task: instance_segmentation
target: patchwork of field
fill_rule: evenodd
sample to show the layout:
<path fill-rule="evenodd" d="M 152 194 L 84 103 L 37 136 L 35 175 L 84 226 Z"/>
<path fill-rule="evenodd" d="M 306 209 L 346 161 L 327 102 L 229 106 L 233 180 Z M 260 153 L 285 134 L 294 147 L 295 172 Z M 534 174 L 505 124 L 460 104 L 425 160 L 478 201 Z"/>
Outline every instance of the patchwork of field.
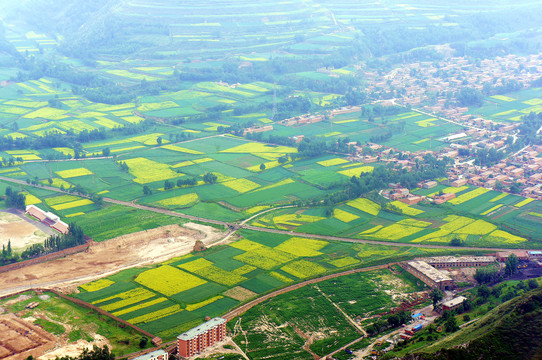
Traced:
<path fill-rule="evenodd" d="M 527 115 L 532 112 L 538 113 L 542 111 L 542 88 L 532 88 L 528 89 L 506 94 L 507 95 L 495 95 L 486 98 L 482 107 L 472 109 L 470 112 L 474 114 L 478 114 L 493 120 L 503 122 L 516 122 L 520 121 L 522 116 Z"/>
<path fill-rule="evenodd" d="M 205 317 L 221 315 L 241 302 L 293 282 L 354 266 L 373 264 L 389 257 L 408 258 L 428 253 L 419 249 L 349 244 L 247 231 L 243 231 L 244 238 L 228 245 L 216 247 L 200 253 L 195 253 L 176 258 L 153 267 L 132 269 L 80 286 L 80 292 L 74 295 L 165 339 L 172 339 L 181 332 L 202 322 Z"/>
<path fill-rule="evenodd" d="M 37 179 L 40 183 L 66 189 L 77 185 L 97 194 L 119 200 L 132 201 L 181 212 L 186 214 L 230 222 L 239 221 L 264 210 L 294 201 L 322 198 L 328 192 L 322 187 L 331 183 L 347 182 L 350 177 L 369 172 L 379 164 L 363 165 L 330 155 L 280 164 L 276 159 L 293 155 L 297 149 L 284 146 L 273 146 L 227 135 L 158 146 L 155 142 L 159 132 L 135 137 L 139 141 L 156 144 L 151 148 L 134 149 L 132 153 L 120 155 L 115 159 L 94 159 L 48 163 L 38 162 L 19 164 L 1 175 L 21 179 Z M 456 197 L 440 209 L 421 204 L 409 206 L 396 200 L 388 206 L 382 199 L 357 198 L 338 205 L 331 210 L 319 207 L 309 209 L 297 208 L 273 211 L 253 220 L 252 226 L 373 240 L 440 244 L 448 244 L 453 237 L 460 237 L 466 245 L 514 247 L 521 245 L 538 246 L 529 240 L 540 238 L 536 230 L 542 219 L 529 213 L 539 213 L 539 202 L 512 195 L 504 195 L 495 191 L 467 186 L 457 188 L 438 185 L 438 188 L 413 190 L 418 194 L 431 197 L 440 191 L 456 193 Z M 93 234 L 101 238 L 112 231 L 115 224 L 111 224 L 96 233 L 96 227 L 84 220 L 108 211 L 88 199 L 60 196 L 29 187 L 27 191 L 27 204 L 36 204 L 43 209 L 84 223 Z M 467 227 L 458 232 L 458 228 L 448 229 L 449 218 L 444 214 L 447 207 L 457 210 L 473 221 L 481 216 L 487 217 L 494 229 L 484 232 Z M 208 173 L 216 175 L 216 183 L 205 183 L 202 176 Z M 183 185 L 186 179 L 194 179 L 194 185 Z M 36 153 L 19 153 L 12 156 L 30 156 Z M 275 163 L 261 172 L 262 164 Z"/>

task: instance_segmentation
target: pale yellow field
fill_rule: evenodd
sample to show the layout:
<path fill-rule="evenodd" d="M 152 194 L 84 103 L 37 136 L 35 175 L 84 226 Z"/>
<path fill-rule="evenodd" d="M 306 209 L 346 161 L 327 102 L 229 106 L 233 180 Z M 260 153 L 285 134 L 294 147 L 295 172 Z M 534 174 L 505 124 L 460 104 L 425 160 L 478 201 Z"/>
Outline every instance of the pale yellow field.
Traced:
<path fill-rule="evenodd" d="M 347 160 L 340 158 L 336 158 L 334 159 L 326 160 L 318 162 L 317 163 L 321 165 L 326 167 L 348 163 L 348 160 Z"/>
<path fill-rule="evenodd" d="M 221 183 L 223 184 L 223 185 L 228 187 L 239 192 L 240 193 L 244 193 L 255 189 L 259 187 L 260 187 L 260 185 L 247 179 L 241 178 Z"/>
<path fill-rule="evenodd" d="M 206 281 L 179 269 L 166 265 L 154 269 L 148 270 L 138 275 L 135 281 L 149 288 L 165 295 L 170 296 L 206 283 Z"/>
<path fill-rule="evenodd" d="M 361 166 L 363 167 L 356 168 L 352 168 L 340 171 L 337 173 L 350 177 L 355 176 L 359 176 L 363 173 L 369 173 L 373 171 L 375 169 L 371 166 Z"/>
<path fill-rule="evenodd" d="M 347 223 L 351 221 L 355 220 L 359 218 L 360 217 L 356 215 L 345 211 L 340 209 L 334 209 L 334 213 L 333 216 L 339 220 Z"/>
<path fill-rule="evenodd" d="M 129 168 L 130 173 L 136 178 L 132 181 L 142 184 L 158 181 L 161 181 L 181 176 L 182 175 L 173 171 L 168 165 L 150 160 L 142 157 L 137 158 L 129 159 L 125 161 Z"/>
<path fill-rule="evenodd" d="M 178 196 L 165 199 L 155 202 L 156 204 L 164 206 L 182 206 L 190 204 L 198 200 L 199 199 L 197 194 L 196 193 L 192 193 L 179 196 Z"/>
<path fill-rule="evenodd" d="M 347 202 L 346 204 L 350 206 L 370 214 L 376 216 L 377 216 L 380 211 L 381 207 L 380 205 L 368 199 L 364 198 L 358 198 L 358 199 Z"/>
<path fill-rule="evenodd" d="M 86 168 L 78 168 L 76 169 L 64 170 L 55 172 L 57 175 L 63 178 L 69 178 L 83 176 L 90 175 L 94 174 L 91 171 Z"/>

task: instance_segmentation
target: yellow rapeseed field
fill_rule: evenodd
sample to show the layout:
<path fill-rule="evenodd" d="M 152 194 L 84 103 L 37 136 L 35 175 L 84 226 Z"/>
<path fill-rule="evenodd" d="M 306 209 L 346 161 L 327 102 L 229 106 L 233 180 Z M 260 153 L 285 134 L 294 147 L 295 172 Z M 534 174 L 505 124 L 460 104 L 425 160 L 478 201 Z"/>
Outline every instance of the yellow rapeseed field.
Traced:
<path fill-rule="evenodd" d="M 51 206 L 53 209 L 58 211 L 60 210 L 64 210 L 87 205 L 93 204 L 93 202 L 89 199 L 80 199 L 82 200 L 77 200 L 72 202 L 64 203 L 57 205 Z"/>
<path fill-rule="evenodd" d="M 450 203 L 454 205 L 458 205 L 470 200 L 471 200 L 489 191 L 488 189 L 482 188 L 477 188 L 477 189 L 461 195 L 453 199 L 449 200 L 449 204 Z"/>
<path fill-rule="evenodd" d="M 340 174 L 350 177 L 355 176 L 359 176 L 363 173 L 369 173 L 373 171 L 375 169 L 371 166 L 364 166 L 356 168 L 351 168 L 337 172 Z"/>
<path fill-rule="evenodd" d="M 520 208 L 518 207 L 522 207 L 528 204 L 533 201 L 535 200 L 531 198 L 526 198 L 526 199 L 520 202 L 513 206 Z"/>
<path fill-rule="evenodd" d="M 167 265 L 152 269 L 139 274 L 135 281 L 166 296 L 170 296 L 206 283 L 206 281 L 186 272 Z"/>
<path fill-rule="evenodd" d="M 256 267 L 249 265 L 244 265 L 232 271 L 231 272 L 237 275 L 244 275 L 256 269 Z"/>
<path fill-rule="evenodd" d="M 201 308 L 218 300 L 223 298 L 223 296 L 219 295 L 217 296 L 216 296 L 198 303 L 192 304 L 187 305 L 185 309 L 187 311 L 192 311 Z"/>
<path fill-rule="evenodd" d="M 250 251 L 265 246 L 247 239 L 243 239 L 241 240 L 228 245 L 232 247 L 245 251 Z"/>
<path fill-rule="evenodd" d="M 497 228 L 497 226 L 487 222 L 483 220 L 477 220 L 457 230 L 456 229 L 456 233 L 462 234 L 473 235 L 485 235 L 491 232 Z"/>
<path fill-rule="evenodd" d="M 347 223 L 351 221 L 355 220 L 359 218 L 360 217 L 356 215 L 342 210 L 340 209 L 334 209 L 334 211 L 333 216 L 339 220 L 344 222 Z"/>
<path fill-rule="evenodd" d="M 275 250 L 266 246 L 263 246 L 236 256 L 233 258 L 247 264 L 248 264 L 264 269 L 269 270 L 282 264 L 295 259 L 295 256 L 281 251 Z"/>
<path fill-rule="evenodd" d="M 211 266 L 204 267 L 194 271 L 195 274 L 202 277 L 215 282 L 221 284 L 228 286 L 232 286 L 237 284 L 248 279 L 244 276 L 233 273 L 220 268 L 213 265 L 209 265 Z"/>
<path fill-rule="evenodd" d="M 502 207 L 504 205 L 502 204 L 497 204 L 497 205 L 481 213 L 480 215 L 486 215 Z"/>
<path fill-rule="evenodd" d="M 121 310 L 111 313 L 116 316 L 120 316 L 125 314 L 151 306 L 168 300 L 166 299 L 168 298 L 162 297 L 146 302 Z"/>
<path fill-rule="evenodd" d="M 259 187 L 260 187 L 260 185 L 247 179 L 241 178 L 221 183 L 223 184 L 223 185 L 239 192 L 240 193 L 244 193 L 255 189 Z"/>
<path fill-rule="evenodd" d="M 164 309 L 163 309 L 150 313 L 137 317 L 128 320 L 128 321 L 133 324 L 144 323 L 160 319 L 162 318 L 176 313 L 182 311 L 179 304 L 178 306 L 177 304 Z"/>
<path fill-rule="evenodd" d="M 285 226 L 299 226 L 303 224 L 316 222 L 325 219 L 324 217 L 320 217 L 316 216 L 300 214 L 286 214 L 284 215 L 280 215 L 273 218 L 273 222 L 277 227 L 282 228 Z"/>
<path fill-rule="evenodd" d="M 495 202 L 509 195 L 508 193 L 503 193 L 499 195 L 490 200 L 490 202 Z"/>
<path fill-rule="evenodd" d="M 25 196 L 25 205 L 33 205 L 38 204 L 42 202 L 40 199 L 29 193 L 25 192 L 23 193 Z"/>
<path fill-rule="evenodd" d="M 82 176 L 90 175 L 94 174 L 91 171 L 85 168 L 76 168 L 78 169 L 73 169 L 58 171 L 55 172 L 57 175 L 63 178 L 70 178 Z"/>
<path fill-rule="evenodd" d="M 329 263 L 337 267 L 343 267 L 353 265 L 359 263 L 359 260 L 357 260 L 351 257 L 344 257 L 342 258 L 341 258 L 329 261 Z"/>
<path fill-rule="evenodd" d="M 22 117 L 27 118 L 41 118 L 49 120 L 60 120 L 68 117 L 69 116 L 65 115 L 67 111 L 65 110 L 57 109 L 55 108 L 45 107 L 36 110 L 27 114 Z"/>
<path fill-rule="evenodd" d="M 186 270 L 190 272 L 194 272 L 200 269 L 213 265 L 213 263 L 203 258 L 200 258 L 180 265 L 177 266 L 180 268 Z"/>
<path fill-rule="evenodd" d="M 186 194 L 174 197 L 168 198 L 155 202 L 156 204 L 164 206 L 182 206 L 190 204 L 198 200 L 199 198 L 197 194 L 195 193 L 189 193 L 191 194 Z"/>
<path fill-rule="evenodd" d="M 417 209 L 416 209 L 400 201 L 393 201 L 391 204 L 395 206 L 400 209 L 402 213 L 407 215 L 414 216 L 421 214 L 425 211 Z"/>
<path fill-rule="evenodd" d="M 287 277 L 286 276 L 279 273 L 273 271 L 268 274 L 280 281 L 285 282 L 283 283 L 288 283 L 293 281 L 294 280 Z"/>
<path fill-rule="evenodd" d="M 509 244 L 518 244 L 527 241 L 526 239 L 518 236 L 513 235 L 507 232 L 500 230 L 495 230 L 487 236 L 487 240 L 491 241 L 502 242 Z"/>
<path fill-rule="evenodd" d="M 274 248 L 274 249 L 291 254 L 297 257 L 313 257 L 318 256 L 322 254 L 319 250 L 320 250 L 330 243 L 326 241 L 313 239 L 294 237 L 287 240 Z"/>
<path fill-rule="evenodd" d="M 305 278 L 310 277 L 321 274 L 326 272 L 325 268 L 318 264 L 314 263 L 304 260 L 299 260 L 288 263 L 280 269 L 298 278 Z"/>
<path fill-rule="evenodd" d="M 105 279 L 100 279 L 96 281 L 82 285 L 80 287 L 85 290 L 89 292 L 97 291 L 105 288 L 113 284 L 114 284 L 114 282 L 108 279 L 104 278 Z"/>
<path fill-rule="evenodd" d="M 334 158 L 336 159 L 332 159 L 323 161 L 316 162 L 319 164 L 326 167 L 343 164 L 348 163 L 348 160 L 347 160 L 340 158 Z"/>
<path fill-rule="evenodd" d="M 346 203 L 348 205 L 352 207 L 360 210 L 375 216 L 377 216 L 380 211 L 381 207 L 380 205 L 368 199 L 364 198 L 359 198 L 354 200 L 353 200 Z"/>
<path fill-rule="evenodd" d="M 74 213 L 67 215 L 64 216 L 67 218 L 69 218 L 83 215 L 86 213 L 82 212 L 76 212 L 78 213 Z"/>
<path fill-rule="evenodd" d="M 125 161 L 129 168 L 130 173 L 135 177 L 134 182 L 144 184 L 152 182 L 161 181 L 181 176 L 181 175 L 172 170 L 169 165 L 153 161 L 142 157 L 130 159 Z"/>

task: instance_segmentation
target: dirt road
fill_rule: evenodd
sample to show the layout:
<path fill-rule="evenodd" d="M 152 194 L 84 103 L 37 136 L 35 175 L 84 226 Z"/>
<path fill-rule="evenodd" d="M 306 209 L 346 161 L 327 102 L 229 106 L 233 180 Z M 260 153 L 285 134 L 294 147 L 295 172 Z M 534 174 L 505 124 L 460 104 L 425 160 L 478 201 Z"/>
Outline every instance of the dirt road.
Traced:
<path fill-rule="evenodd" d="M 3 273 L 0 279 L 0 296 L 35 287 L 56 288 L 76 287 L 79 283 L 86 282 L 130 268 L 162 262 L 174 257 L 183 255 L 191 252 L 196 240 L 201 240 L 207 245 L 211 245 L 221 239 L 224 234 L 211 227 L 199 224 L 189 223 L 181 227 L 177 225 L 171 225 L 127 235 L 99 243 L 94 243 L 87 252 L 79 253 L 45 263 L 34 265 Z"/>
<path fill-rule="evenodd" d="M 108 198 L 103 198 L 104 202 L 126 206 L 143 210 L 155 212 L 170 216 L 176 217 L 228 227 L 234 232 L 240 229 L 245 229 L 263 232 L 318 239 L 356 243 L 361 243 L 379 245 L 385 245 L 401 247 L 413 247 L 428 248 L 456 250 L 458 248 L 453 246 L 433 245 L 414 243 L 406 243 L 366 240 L 332 236 L 303 233 L 293 231 L 289 231 L 252 226 L 246 224 L 247 220 L 240 223 L 233 223 L 193 216 L 180 213 L 169 210 L 142 205 L 131 202 L 124 201 Z M 511 248 L 493 248 L 471 247 L 463 247 L 466 249 L 488 251 L 509 251 Z M 28 184 L 24 181 L 0 176 L 0 180 L 27 186 L 34 186 Z M 35 186 L 57 192 L 66 193 L 54 187 L 40 185 Z M 266 212 L 274 210 L 273 208 L 262 212 L 251 217 L 254 218 Z M 533 249 L 522 249 L 523 250 L 535 250 Z"/>

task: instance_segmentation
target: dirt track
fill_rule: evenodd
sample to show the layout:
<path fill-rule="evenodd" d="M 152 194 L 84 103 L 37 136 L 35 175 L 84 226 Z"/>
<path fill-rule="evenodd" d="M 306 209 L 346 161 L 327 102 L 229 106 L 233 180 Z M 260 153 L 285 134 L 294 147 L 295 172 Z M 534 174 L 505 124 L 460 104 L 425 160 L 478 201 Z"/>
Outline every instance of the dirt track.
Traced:
<path fill-rule="evenodd" d="M 189 223 L 181 227 L 177 225 L 171 225 L 127 235 L 99 243 L 94 243 L 88 251 L 45 263 L 30 266 L 4 273 L 0 278 L 0 296 L 32 287 L 51 287 L 64 288 L 70 286 L 74 287 L 79 283 L 93 280 L 128 268 L 161 262 L 176 256 L 180 256 L 191 252 L 196 240 L 201 240 L 207 245 L 214 243 L 222 237 L 222 233 L 211 227 Z"/>

